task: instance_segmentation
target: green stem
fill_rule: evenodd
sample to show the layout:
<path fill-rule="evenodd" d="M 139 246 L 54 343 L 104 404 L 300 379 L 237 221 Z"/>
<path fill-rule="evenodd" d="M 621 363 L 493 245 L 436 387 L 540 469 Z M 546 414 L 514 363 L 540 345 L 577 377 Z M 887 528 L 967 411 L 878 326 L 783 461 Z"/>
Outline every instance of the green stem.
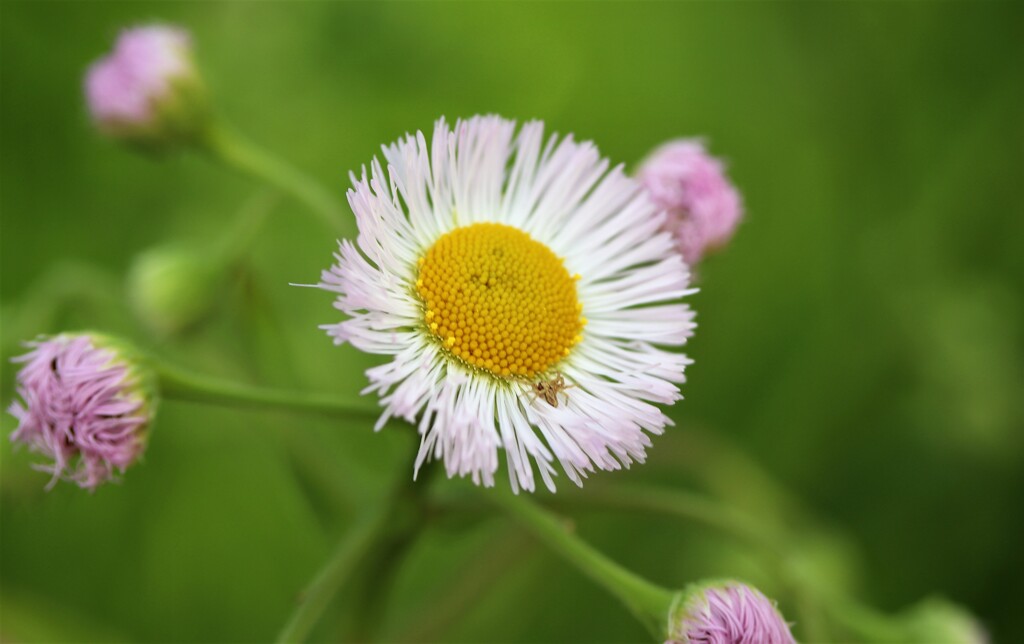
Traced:
<path fill-rule="evenodd" d="M 592 486 L 564 498 L 560 497 L 554 501 L 560 507 L 574 508 L 611 509 L 673 516 L 697 522 L 746 542 L 763 552 L 772 571 L 793 596 L 799 615 L 799 621 L 806 636 L 813 640 L 827 640 L 816 594 L 792 574 L 791 567 L 792 548 L 786 538 L 762 522 L 741 511 L 711 499 L 688 492 L 654 486 L 621 485 L 613 488 L 609 487 Z"/>
<path fill-rule="evenodd" d="M 834 597 L 819 595 L 818 601 L 822 603 L 833 620 L 850 633 L 862 641 L 882 643 L 889 642 L 893 643 L 910 641 L 914 640 L 913 634 L 901 624 L 900 620 L 881 613 L 850 599 L 842 597 Z"/>
<path fill-rule="evenodd" d="M 716 432 L 710 429 L 692 425 L 685 438 L 686 446 L 678 451 L 682 461 L 678 464 L 698 478 L 713 496 L 724 499 L 738 509 L 755 518 L 763 525 L 769 525 L 778 533 L 789 533 L 794 525 L 802 529 L 814 528 L 815 523 L 797 498 L 745 452 L 727 438 L 724 432 Z"/>
<path fill-rule="evenodd" d="M 240 209 L 232 225 L 226 230 L 213 250 L 213 262 L 217 271 L 225 271 L 238 264 L 255 240 L 267 221 L 271 213 L 280 200 L 280 193 L 271 189 L 265 189 L 247 200 Z"/>
<path fill-rule="evenodd" d="M 333 396 L 318 393 L 287 391 L 241 384 L 189 372 L 161 363 L 155 363 L 155 369 L 159 378 L 160 391 L 166 398 L 179 400 L 208 403 L 234 407 L 278 408 L 322 413 L 362 420 L 375 420 L 379 415 L 379 410 L 374 410 L 355 402 L 341 400 Z"/>
<path fill-rule="evenodd" d="M 651 632 L 659 637 L 664 635 L 663 628 L 676 593 L 646 580 L 613 561 L 572 533 L 568 525 L 553 514 L 525 498 L 507 493 L 488 490 L 482 493 L 553 550 L 573 564 L 582 572 L 622 601 Z"/>
<path fill-rule="evenodd" d="M 426 496 L 431 486 L 431 482 L 441 469 L 437 466 L 423 468 L 417 481 L 408 473 L 413 470 L 419 448 L 419 441 L 413 433 L 409 444 L 406 461 L 399 471 L 401 476 L 390 498 L 391 516 L 388 522 L 388 533 L 382 536 L 377 546 L 367 555 L 364 570 L 365 578 L 360 585 L 360 594 L 355 609 L 355 618 L 350 640 L 355 641 L 371 641 L 383 622 L 381 616 L 396 576 L 409 551 L 421 534 L 429 518 Z"/>
<path fill-rule="evenodd" d="M 89 323 L 123 332 L 124 320 L 129 318 L 120 277 L 85 263 L 69 260 L 61 260 L 51 266 L 25 290 L 26 295 L 19 303 L 4 307 L 4 325 L 0 325 L 0 354 L 10 356 L 21 350 L 21 342 L 32 338 L 39 334 L 60 331 L 62 324 L 67 324 L 66 313 L 71 312 L 75 314 L 74 324 L 82 324 L 82 318 L 89 319 Z"/>
<path fill-rule="evenodd" d="M 429 593 L 426 604 L 420 606 L 412 616 L 403 620 L 405 627 L 396 635 L 389 633 L 387 641 L 410 642 L 444 641 L 444 636 L 452 626 L 467 615 L 474 605 L 480 603 L 488 594 L 496 590 L 494 580 L 504 578 L 508 571 L 523 566 L 532 544 L 526 532 L 514 531 L 494 541 L 490 541 L 466 563 L 460 566 L 456 575 L 437 580 L 444 585 Z"/>
<path fill-rule="evenodd" d="M 334 230 L 343 235 L 350 233 L 345 224 L 346 220 L 336 199 L 325 189 L 300 171 L 233 131 L 215 124 L 207 130 L 201 141 L 203 148 L 224 163 L 271 184 L 291 194 L 304 204 Z"/>
<path fill-rule="evenodd" d="M 330 602 L 345 583 L 355 576 L 360 568 L 368 575 L 376 575 L 382 565 L 379 559 L 383 542 L 387 551 L 396 536 L 411 543 L 412 536 L 421 527 L 423 506 L 418 501 L 418 495 L 424 492 L 413 483 L 408 469 L 403 468 L 393 489 L 382 501 L 370 503 L 371 510 L 345 535 L 332 558 L 318 574 L 302 597 L 290 619 L 279 635 L 277 642 L 301 642 L 306 640 L 310 632 L 319 621 Z M 415 441 L 411 448 L 411 457 L 415 457 Z M 360 591 L 365 595 L 368 591 L 364 586 Z M 397 558 L 403 552 L 392 552 Z"/>
<path fill-rule="evenodd" d="M 765 526 L 741 512 L 710 499 L 696 494 L 653 486 L 634 486 L 624 485 L 613 487 L 592 486 L 564 498 L 557 498 L 554 503 L 561 507 L 583 507 L 615 509 L 656 514 L 670 515 L 698 522 L 733 536 L 765 550 L 775 557 L 782 557 L 787 553 L 782 539 Z"/>
<path fill-rule="evenodd" d="M 379 509 L 370 512 L 362 517 L 345 535 L 339 543 L 333 555 L 302 594 L 293 614 L 278 636 L 277 642 L 301 642 L 305 641 L 339 589 L 350 576 L 365 555 L 373 546 L 389 515 L 388 512 Z"/>
<path fill-rule="evenodd" d="M 325 450 L 320 425 L 315 422 L 305 423 L 306 431 L 296 432 L 292 427 L 271 422 L 270 428 L 279 435 L 286 446 L 289 464 L 297 483 L 304 492 L 316 514 L 331 535 L 339 526 L 339 518 L 346 518 L 365 501 L 365 496 L 354 470 L 355 457 L 347 451 Z M 309 386 L 307 379 L 296 369 L 295 355 L 285 340 L 285 328 L 278 310 L 268 298 L 263 277 L 240 261 L 238 274 L 242 299 L 241 306 L 233 312 L 246 321 L 241 330 L 245 354 L 248 359 L 247 370 L 259 375 L 262 381 L 270 383 L 290 383 L 296 387 L 305 388 Z M 335 423 L 327 418 L 329 431 L 334 432 Z M 279 193 L 275 190 L 272 196 L 276 198 Z"/>

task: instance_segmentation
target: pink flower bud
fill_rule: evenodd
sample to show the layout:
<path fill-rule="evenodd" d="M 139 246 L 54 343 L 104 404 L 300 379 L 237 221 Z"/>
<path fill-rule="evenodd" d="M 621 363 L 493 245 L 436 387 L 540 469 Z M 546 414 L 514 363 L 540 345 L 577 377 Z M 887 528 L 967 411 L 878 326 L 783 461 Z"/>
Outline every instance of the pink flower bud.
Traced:
<path fill-rule="evenodd" d="M 100 130 L 111 136 L 135 143 L 157 145 L 195 137 L 205 126 L 208 115 L 203 85 L 193 63 L 190 40 L 187 32 L 174 27 L 154 25 L 128 29 L 119 36 L 112 53 L 94 63 L 86 75 L 85 90 L 89 111 Z"/>
<path fill-rule="evenodd" d="M 17 376 L 17 391 L 22 400 L 14 402 L 8 410 L 20 421 L 10 440 L 27 444 L 32 451 L 51 459 L 53 463 L 36 465 L 37 469 L 53 474 L 48 489 L 62 478 L 75 482 L 82 488 L 93 490 L 133 464 L 144 451 L 148 430 L 155 407 L 151 374 L 130 356 L 131 350 L 104 336 L 83 333 L 60 335 L 27 343 L 33 351 L 12 360 L 24 364 Z"/>
<path fill-rule="evenodd" d="M 706 253 L 723 246 L 730 240 L 742 216 L 742 205 L 739 193 L 726 176 L 722 162 L 707 153 L 702 141 L 689 139 L 680 139 L 666 143 L 655 150 L 641 165 L 637 177 L 646 188 L 656 204 L 667 212 L 665 229 L 675 237 L 681 254 L 691 267 L 699 262 Z"/>
<path fill-rule="evenodd" d="M 669 644 L 796 644 L 787 624 L 773 602 L 756 589 L 740 582 L 728 581 L 693 588 L 670 617 Z"/>

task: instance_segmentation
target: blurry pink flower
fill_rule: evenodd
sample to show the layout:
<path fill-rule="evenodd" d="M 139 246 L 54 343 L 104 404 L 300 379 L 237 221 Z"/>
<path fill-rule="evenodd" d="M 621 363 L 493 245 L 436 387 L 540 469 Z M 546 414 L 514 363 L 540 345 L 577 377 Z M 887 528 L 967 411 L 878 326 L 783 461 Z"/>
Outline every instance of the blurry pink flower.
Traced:
<path fill-rule="evenodd" d="M 739 193 L 726 176 L 722 162 L 709 154 L 700 140 L 678 139 L 664 144 L 655 150 L 641 165 L 637 177 L 649 192 L 655 203 L 669 213 L 664 228 L 673 235 L 683 256 L 691 267 L 699 262 L 706 253 L 725 245 L 731 238 L 742 216 L 742 205 Z"/>
<path fill-rule="evenodd" d="M 196 132 L 204 121 L 205 107 L 201 82 L 192 60 L 190 37 L 184 30 L 170 26 L 152 25 L 125 30 L 119 37 L 112 53 L 96 62 L 89 68 L 85 81 L 85 93 L 91 116 L 102 131 L 113 136 L 143 143 L 157 143 Z"/>
<path fill-rule="evenodd" d="M 153 401 L 149 384 L 140 368 L 110 339 L 94 334 L 64 334 L 27 343 L 33 351 L 12 360 L 24 364 L 17 376 L 17 391 L 23 401 L 15 401 L 8 410 L 20 421 L 10 440 L 27 444 L 31 450 L 53 460 L 53 464 L 40 464 L 35 468 L 53 474 L 48 489 L 63 478 L 91 490 L 114 477 L 115 470 L 122 472 L 137 460 L 145 448 L 146 432 L 152 417 Z"/>
<path fill-rule="evenodd" d="M 674 644 L 796 644 L 788 625 L 776 608 L 774 603 L 753 587 L 737 582 L 728 582 L 698 589 L 673 616 L 669 643 Z"/>

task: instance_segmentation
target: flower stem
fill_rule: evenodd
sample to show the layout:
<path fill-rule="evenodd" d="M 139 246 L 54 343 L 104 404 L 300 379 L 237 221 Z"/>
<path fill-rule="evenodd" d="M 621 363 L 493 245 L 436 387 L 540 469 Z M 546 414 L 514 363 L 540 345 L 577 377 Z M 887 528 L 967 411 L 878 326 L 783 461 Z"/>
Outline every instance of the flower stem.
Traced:
<path fill-rule="evenodd" d="M 373 546 L 389 515 L 384 509 L 378 508 L 367 513 L 352 526 L 338 544 L 331 558 L 303 592 L 291 617 L 278 636 L 277 641 L 283 643 L 304 642 L 338 590 L 351 575 L 364 556 Z"/>
<path fill-rule="evenodd" d="M 834 621 L 853 635 L 865 641 L 882 643 L 914 641 L 914 636 L 909 630 L 905 629 L 898 619 L 878 612 L 871 608 L 845 597 L 832 597 L 822 593 L 818 598 Z"/>
<path fill-rule="evenodd" d="M 575 508 L 579 507 L 612 509 L 672 516 L 697 522 L 748 543 L 762 552 L 775 575 L 792 595 L 800 614 L 799 623 L 810 640 L 828 640 L 823 625 L 819 598 L 802 579 L 795 577 L 792 567 L 793 547 L 785 536 L 771 526 L 742 511 L 713 499 L 689 492 L 649 485 L 623 485 L 614 487 L 591 486 L 572 495 L 557 498 L 554 502 L 558 507 Z"/>
<path fill-rule="evenodd" d="M 351 232 L 345 224 L 346 220 L 336 199 L 328 191 L 300 171 L 226 127 L 215 124 L 208 129 L 201 140 L 201 146 L 213 156 L 225 164 L 265 181 L 289 193 L 302 202 L 324 222 L 339 234 L 346 235 Z"/>
<path fill-rule="evenodd" d="M 375 598 L 380 588 L 373 589 L 373 582 L 384 567 L 398 564 L 380 560 L 384 553 L 398 559 L 404 552 L 404 547 L 396 551 L 393 547 L 399 543 L 404 546 L 409 544 L 422 526 L 423 507 L 418 498 L 423 492 L 422 486 L 417 486 L 408 474 L 409 469 L 403 467 L 393 488 L 382 500 L 368 503 L 370 508 L 342 539 L 332 557 L 316 576 L 302 596 L 292 615 L 278 637 L 277 642 L 301 642 L 306 640 L 337 592 L 361 570 L 367 575 L 372 585 L 360 587 L 361 596 Z M 410 457 L 415 458 L 417 441 L 410 444 Z M 391 575 L 384 573 L 385 583 Z"/>
<path fill-rule="evenodd" d="M 281 198 L 281 193 L 275 189 L 265 188 L 248 199 L 239 210 L 234 221 L 211 250 L 214 264 L 218 271 L 225 271 L 238 264 L 260 233 Z"/>
<path fill-rule="evenodd" d="M 653 634 L 659 637 L 663 636 L 664 621 L 673 603 L 675 592 L 657 585 L 628 570 L 612 560 L 572 533 L 569 526 L 553 514 L 525 498 L 507 493 L 488 490 L 483 493 L 494 503 L 531 532 L 549 547 L 574 565 L 582 572 L 622 601 Z"/>
<path fill-rule="evenodd" d="M 157 362 L 154 366 L 158 376 L 161 392 L 166 398 L 236 407 L 280 408 L 301 411 L 316 412 L 362 420 L 374 420 L 379 416 L 379 412 L 358 403 L 342 400 L 330 395 L 316 393 L 288 391 L 246 385 L 190 372 Z"/>
<path fill-rule="evenodd" d="M 624 485 L 613 487 L 591 486 L 574 494 L 555 500 L 556 506 L 569 508 L 582 507 L 615 509 L 673 516 L 698 522 L 733 536 L 765 550 L 776 557 L 784 557 L 786 549 L 780 536 L 775 534 L 767 527 L 743 513 L 709 498 L 683 491 L 655 486 L 632 486 Z"/>
<path fill-rule="evenodd" d="M 365 558 L 364 578 L 360 586 L 360 595 L 355 608 L 355 621 L 351 635 L 351 641 L 372 641 L 376 632 L 385 621 L 380 618 L 397 574 L 409 551 L 420 536 L 428 520 L 428 509 L 424 498 L 439 467 L 428 467 L 422 471 L 418 481 L 409 476 L 403 477 L 391 497 L 391 517 L 388 522 L 386 532 Z M 418 440 L 411 443 L 408 462 L 399 472 L 408 472 L 413 469 L 418 449 Z"/>

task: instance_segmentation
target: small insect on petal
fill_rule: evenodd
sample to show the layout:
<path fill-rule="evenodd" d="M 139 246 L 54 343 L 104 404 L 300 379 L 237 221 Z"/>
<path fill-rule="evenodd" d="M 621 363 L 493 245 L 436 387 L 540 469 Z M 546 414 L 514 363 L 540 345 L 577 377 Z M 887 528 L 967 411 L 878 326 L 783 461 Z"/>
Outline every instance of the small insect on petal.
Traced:
<path fill-rule="evenodd" d="M 576 385 L 567 385 L 563 375 L 559 373 L 555 377 L 550 380 L 542 380 L 533 384 L 532 389 L 533 396 L 530 401 L 531 404 L 535 398 L 539 397 L 553 407 L 558 408 L 559 404 L 557 395 L 565 390 L 576 387 Z"/>

